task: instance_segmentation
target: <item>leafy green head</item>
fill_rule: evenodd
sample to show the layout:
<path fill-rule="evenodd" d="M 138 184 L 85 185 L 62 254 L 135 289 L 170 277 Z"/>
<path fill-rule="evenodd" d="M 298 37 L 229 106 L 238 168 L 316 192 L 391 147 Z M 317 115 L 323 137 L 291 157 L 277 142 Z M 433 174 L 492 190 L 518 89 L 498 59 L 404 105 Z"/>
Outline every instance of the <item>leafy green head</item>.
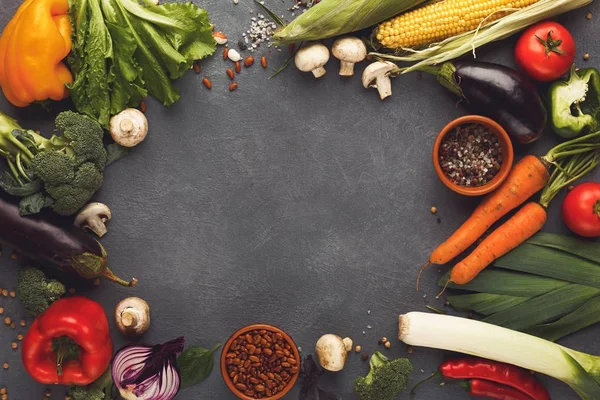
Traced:
<path fill-rule="evenodd" d="M 41 270 L 34 268 L 23 268 L 20 272 L 17 284 L 17 294 L 18 298 L 27 312 L 33 316 L 37 316 L 46 310 L 50 304 L 62 297 L 66 292 L 65 286 L 61 283 L 55 280 L 49 280 Z"/>

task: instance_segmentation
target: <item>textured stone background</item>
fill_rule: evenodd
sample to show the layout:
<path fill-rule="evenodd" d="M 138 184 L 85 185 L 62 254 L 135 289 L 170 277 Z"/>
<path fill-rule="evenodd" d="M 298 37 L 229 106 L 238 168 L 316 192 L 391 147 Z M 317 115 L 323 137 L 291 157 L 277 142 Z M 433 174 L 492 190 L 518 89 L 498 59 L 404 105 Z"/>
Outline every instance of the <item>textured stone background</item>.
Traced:
<path fill-rule="evenodd" d="M 113 270 L 126 278 L 134 276 L 141 280 L 137 288 L 127 289 L 105 282 L 94 290 L 82 288 L 78 291 L 100 301 L 110 314 L 119 300 L 133 294 L 147 299 L 152 309 L 153 327 L 143 340 L 156 344 L 184 334 L 189 344 L 209 346 L 225 341 L 238 327 L 255 322 L 271 323 L 287 330 L 307 354 L 322 333 L 349 335 L 369 353 L 375 351 L 380 337 L 396 338 L 398 313 L 424 309 L 426 304 L 443 307 L 443 300 L 435 300 L 440 269 L 431 267 L 424 275 L 422 292 L 413 290 L 417 271 L 433 249 L 460 225 L 478 201 L 449 192 L 436 177 L 431 164 L 431 149 L 436 133 L 450 120 L 467 113 L 432 77 L 404 76 L 393 81 L 394 97 L 380 103 L 375 91 L 362 89 L 359 76 L 347 80 L 336 75 L 337 60 L 330 60 L 327 75 L 319 81 L 290 67 L 275 79 L 257 65 L 241 73 L 237 92 L 227 92 L 226 64 L 219 55 L 202 63 L 203 72 L 213 80 L 212 92 L 200 85 L 202 76 L 190 72 L 178 82 L 183 99 L 169 109 L 148 100 L 149 136 L 132 154 L 107 170 L 105 184 L 96 198 L 110 205 L 114 215 L 104 240 Z M 11 399 L 32 400 L 41 398 L 44 388 L 28 377 L 21 366 L 20 354 L 9 348 L 18 331 L 0 327 L 0 361 L 10 361 L 9 371 L 0 370 L 0 385 L 8 385 Z M 600 44 L 597 38 L 600 7 L 597 3 L 559 19 L 572 30 L 579 44 L 577 63 L 598 67 Z M 230 0 L 210 0 L 197 2 L 209 11 L 215 26 L 237 41 L 257 7 L 251 0 L 243 0 L 235 7 Z M 335 390 L 346 399 L 355 399 L 351 385 L 356 376 L 366 374 L 368 366 L 353 353 L 343 373 L 325 375 L 322 385 Z M 217 366 L 211 377 L 202 384 L 181 392 L 177 399 L 234 399 L 222 380 Z M 34 107 L 18 111 L 1 98 L 0 108 L 28 126 L 50 132 L 54 115 Z M 414 383 L 438 367 L 444 353 L 418 348 L 409 356 L 415 367 Z M 600 326 L 576 334 L 561 343 L 583 351 L 600 355 Z M 478 51 L 480 59 L 511 64 L 514 38 Z M 416 400 L 467 398 L 462 388 L 431 385 L 421 388 Z M 5 250 L 1 259 L 0 287 L 14 288 L 18 269 Z M 563 232 L 559 196 L 550 208 L 546 231 Z M 564 383 L 544 378 L 555 399 L 568 400 L 578 398 Z M 18 0 L 0 0 L 0 26 L 4 26 L 19 4 Z M 556 142 L 549 131 L 545 138 L 529 148 L 517 150 L 541 155 Z M 0 299 L 9 316 L 20 319 L 22 311 L 17 300 Z M 288 17 L 291 0 L 267 0 L 267 4 Z M 288 49 L 269 54 L 270 67 L 276 69 L 288 56 Z M 407 356 L 406 347 L 394 339 L 390 356 Z M 118 346 L 125 344 L 116 330 L 112 329 Z M 54 395 L 61 399 L 64 389 L 55 387 Z M 588 11 L 595 13 L 592 22 L 583 18 Z M 591 61 L 584 64 L 582 55 L 591 52 Z M 433 217 L 429 210 L 435 204 L 439 214 Z M 297 399 L 297 389 L 286 399 Z"/>

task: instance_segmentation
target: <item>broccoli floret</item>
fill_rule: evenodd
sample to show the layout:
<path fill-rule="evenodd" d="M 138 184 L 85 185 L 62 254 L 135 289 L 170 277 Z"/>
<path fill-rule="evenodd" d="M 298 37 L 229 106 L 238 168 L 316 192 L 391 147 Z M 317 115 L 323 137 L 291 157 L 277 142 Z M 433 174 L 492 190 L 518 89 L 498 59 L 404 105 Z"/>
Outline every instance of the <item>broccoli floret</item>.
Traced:
<path fill-rule="evenodd" d="M 17 294 L 18 298 L 23 305 L 26 311 L 34 317 L 45 311 L 51 303 L 57 300 L 65 294 L 66 290 L 63 284 L 55 280 L 49 280 L 41 270 L 34 268 L 23 268 L 20 273 L 17 285 Z"/>
<path fill-rule="evenodd" d="M 105 399 L 105 393 L 102 389 L 98 388 L 92 388 L 83 386 L 73 386 L 69 389 L 68 393 L 71 399 L 72 400 L 101 400 Z"/>
<path fill-rule="evenodd" d="M 73 215 L 89 201 L 102 184 L 103 173 L 107 159 L 107 153 L 102 141 L 104 132 L 100 124 L 87 116 L 70 111 L 59 113 L 55 122 L 57 129 L 62 131 L 62 135 L 55 135 L 48 139 L 30 130 L 25 131 L 12 119 L 0 113 L 0 156 L 4 156 L 8 162 L 10 173 L 14 178 L 15 184 L 3 178 L 5 190 L 16 195 L 32 196 L 31 189 L 19 190 L 19 187 L 36 187 L 28 183 L 40 181 L 43 187 L 42 194 L 51 200 L 38 203 L 48 205 L 59 215 Z"/>
<path fill-rule="evenodd" d="M 391 361 L 380 352 L 375 352 L 370 359 L 370 373 L 365 377 L 361 377 L 357 378 L 354 385 L 354 389 L 361 400 L 393 400 L 397 398 L 402 391 L 406 389 L 412 370 L 412 366 L 409 360 L 404 358 L 399 358 Z"/>

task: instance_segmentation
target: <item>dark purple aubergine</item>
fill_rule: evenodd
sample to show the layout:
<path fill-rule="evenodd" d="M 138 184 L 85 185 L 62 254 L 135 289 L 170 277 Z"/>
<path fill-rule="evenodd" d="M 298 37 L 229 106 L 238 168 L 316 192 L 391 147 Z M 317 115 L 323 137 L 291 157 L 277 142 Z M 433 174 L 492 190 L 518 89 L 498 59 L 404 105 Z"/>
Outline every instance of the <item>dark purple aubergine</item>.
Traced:
<path fill-rule="evenodd" d="M 520 143 L 530 143 L 538 139 L 542 134 L 547 122 L 547 112 L 535 86 L 524 76 L 516 70 L 502 65 L 484 62 L 472 61 L 454 61 L 443 64 L 436 72 L 439 82 L 447 88 L 466 100 L 466 106 L 472 112 L 492 118 L 502 126 L 510 136 Z"/>
<path fill-rule="evenodd" d="M 110 280 L 125 286 L 133 286 L 137 282 L 134 278 L 130 283 L 115 276 L 107 266 L 107 254 L 104 248 L 99 242 L 79 228 L 73 227 L 72 232 L 67 231 L 56 225 L 40 217 L 20 217 L 18 206 L 0 198 L 0 241 L 27 257 L 66 272 L 74 273 L 85 279 L 93 279 L 103 276 Z"/>

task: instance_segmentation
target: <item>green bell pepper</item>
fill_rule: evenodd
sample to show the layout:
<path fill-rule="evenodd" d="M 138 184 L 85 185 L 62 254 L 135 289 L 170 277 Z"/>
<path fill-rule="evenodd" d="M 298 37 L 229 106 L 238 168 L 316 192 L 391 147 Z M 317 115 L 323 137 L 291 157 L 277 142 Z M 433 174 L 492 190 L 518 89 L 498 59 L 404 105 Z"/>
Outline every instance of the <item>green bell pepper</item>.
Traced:
<path fill-rule="evenodd" d="M 598 128 L 598 121 L 597 116 L 600 111 L 600 74 L 596 69 L 592 68 L 583 69 L 576 71 L 574 64 L 571 69 L 570 76 L 567 81 L 558 81 L 551 85 L 549 90 L 550 108 L 550 121 L 553 131 L 561 137 L 569 139 Z"/>

